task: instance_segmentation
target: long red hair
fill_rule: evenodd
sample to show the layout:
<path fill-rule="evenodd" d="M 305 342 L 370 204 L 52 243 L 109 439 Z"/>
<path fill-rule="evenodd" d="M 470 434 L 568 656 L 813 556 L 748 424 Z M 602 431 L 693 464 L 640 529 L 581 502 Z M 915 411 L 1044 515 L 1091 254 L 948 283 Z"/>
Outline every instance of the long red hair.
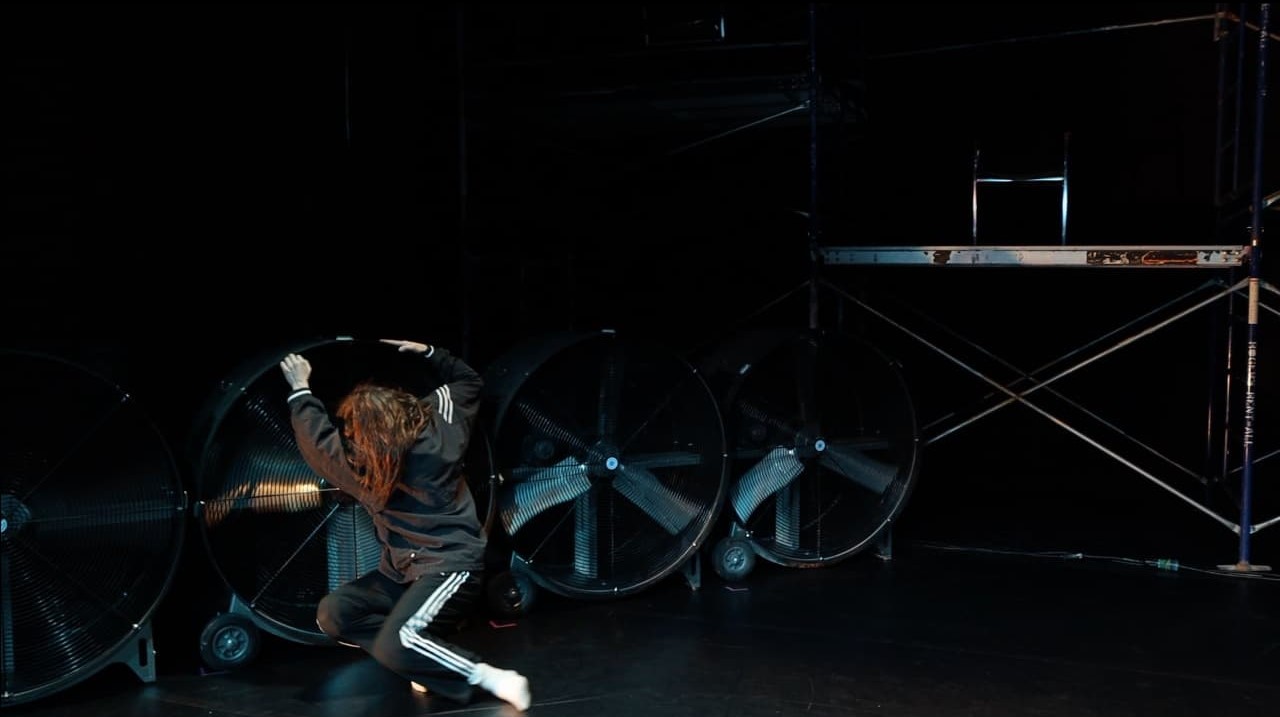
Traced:
<path fill-rule="evenodd" d="M 336 413 L 341 422 L 350 460 L 365 486 L 381 502 L 385 503 L 400 480 L 405 455 L 432 418 L 431 407 L 406 391 L 370 383 L 360 383 L 339 404 Z"/>

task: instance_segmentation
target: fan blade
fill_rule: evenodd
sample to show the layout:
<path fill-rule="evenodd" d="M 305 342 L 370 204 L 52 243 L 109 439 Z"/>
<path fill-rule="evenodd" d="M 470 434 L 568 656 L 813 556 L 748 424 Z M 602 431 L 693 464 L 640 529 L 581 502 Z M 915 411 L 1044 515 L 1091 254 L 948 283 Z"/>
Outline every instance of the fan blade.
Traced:
<path fill-rule="evenodd" d="M 864 443 L 836 442 L 828 444 L 825 451 L 819 455 L 819 464 L 878 494 L 883 494 L 896 477 L 898 472 L 897 466 L 881 462 L 871 458 L 860 449 L 868 446 Z"/>
<path fill-rule="evenodd" d="M 587 442 L 554 420 L 544 412 L 524 401 L 519 401 L 516 406 L 519 412 L 532 427 L 570 447 L 583 452 L 588 450 Z"/>
<path fill-rule="evenodd" d="M 513 474 L 529 473 L 528 477 L 514 483 L 510 491 L 505 494 L 501 511 L 502 520 L 509 534 L 513 534 L 530 520 L 550 508 L 575 499 L 591 488 L 586 466 L 570 456 L 551 466 L 532 470 L 518 467 Z"/>
<path fill-rule="evenodd" d="M 613 483 L 614 488 L 672 535 L 678 534 L 701 512 L 701 508 L 693 504 L 665 485 L 648 470 L 640 466 L 619 464 L 618 474 Z"/>
<path fill-rule="evenodd" d="M 339 506 L 338 512 L 327 524 L 326 547 L 328 574 L 328 587 L 331 591 L 377 567 L 381 556 L 381 550 L 368 512 L 358 505 Z"/>
<path fill-rule="evenodd" d="M 42 531 L 72 530 L 100 527 L 119 527 L 137 524 L 171 520 L 178 509 L 182 507 L 171 502 L 152 499 L 139 499 L 131 503 L 113 505 L 105 504 L 97 506 L 86 512 L 83 506 L 75 506 L 80 511 L 73 514 L 65 512 L 73 506 L 59 505 L 64 511 L 44 510 L 49 501 L 34 502 L 33 508 L 39 517 L 28 520 L 27 525 L 40 525 Z"/>
<path fill-rule="evenodd" d="M 260 445 L 249 451 L 245 451 L 244 455 L 237 456 L 234 464 L 236 471 L 242 475 L 267 476 L 279 480 L 285 477 L 296 478 L 310 477 L 313 473 L 295 447 Z"/>
<path fill-rule="evenodd" d="M 15 641 L 13 635 L 13 597 L 11 589 L 12 583 L 10 573 L 10 550 L 7 545 L 0 549 L 0 677 L 5 688 L 12 684 L 15 670 Z"/>
<path fill-rule="evenodd" d="M 778 491 L 775 503 L 775 543 L 777 547 L 794 550 L 799 547 L 799 530 L 800 520 L 799 516 L 800 502 L 797 485 L 792 483 Z"/>
<path fill-rule="evenodd" d="M 126 621 L 130 618 L 120 611 L 123 606 L 117 593 L 105 584 L 90 585 L 85 582 L 86 578 L 92 582 L 96 575 L 88 574 L 96 571 L 68 561 L 65 554 L 50 553 L 45 546 L 28 537 L 20 536 L 9 542 L 7 549 L 16 561 L 22 578 L 18 582 L 30 581 L 31 585 L 39 585 L 40 589 L 17 596 L 20 602 L 38 600 L 47 605 L 55 600 L 64 606 L 56 614 L 59 620 L 71 621 L 86 608 L 92 610 L 98 618 Z M 100 557 L 94 566 L 104 565 Z M 18 614 L 25 612 L 19 605 Z"/>
<path fill-rule="evenodd" d="M 610 348 L 602 369 L 601 383 L 599 392 L 597 434 L 602 439 L 613 440 L 618 428 L 618 418 L 620 409 L 623 377 L 623 365 L 620 347 L 614 343 Z"/>
<path fill-rule="evenodd" d="M 747 417 L 761 422 L 791 437 L 799 431 L 797 427 L 770 414 L 763 409 L 745 400 L 739 400 L 736 406 L 738 412 Z"/>
<path fill-rule="evenodd" d="M 668 453 L 636 454 L 628 456 L 627 466 L 650 469 L 654 468 L 685 467 L 701 465 L 704 459 L 701 454 L 689 452 L 672 452 Z"/>
<path fill-rule="evenodd" d="M 305 536 L 277 568 L 264 567 L 263 573 L 266 577 L 255 594 L 247 601 L 250 607 L 254 606 L 272 587 L 276 580 L 287 574 L 291 574 L 293 579 L 287 577 L 281 582 L 286 585 L 294 585 L 305 584 L 304 575 L 309 571 L 305 560 L 298 560 L 326 526 L 333 517 L 343 506 L 335 503 L 320 520 L 318 524 Z"/>
<path fill-rule="evenodd" d="M 588 491 L 575 499 L 574 516 L 574 573 L 582 577 L 593 578 L 598 577 L 598 557 L 597 534 L 598 530 L 597 511 L 597 495 L 595 491 Z"/>
<path fill-rule="evenodd" d="M 257 513 L 297 513 L 320 508 L 323 504 L 323 495 L 336 489 L 323 488 L 318 478 L 302 480 L 277 480 L 257 481 L 250 485 L 246 484 L 237 486 L 223 495 L 204 503 L 203 516 L 206 526 L 213 528 L 234 511 L 247 510 Z"/>
<path fill-rule="evenodd" d="M 806 342 L 798 348 L 796 354 L 796 383 L 798 414 L 801 422 L 807 430 L 813 431 L 816 427 L 818 414 L 816 381 L 817 347 L 813 342 Z"/>
<path fill-rule="evenodd" d="M 753 466 L 736 481 L 731 492 L 731 500 L 740 522 L 745 524 L 752 513 L 770 496 L 791 483 L 804 469 L 804 465 L 796 456 L 794 451 L 779 446 L 770 451 L 762 460 Z"/>

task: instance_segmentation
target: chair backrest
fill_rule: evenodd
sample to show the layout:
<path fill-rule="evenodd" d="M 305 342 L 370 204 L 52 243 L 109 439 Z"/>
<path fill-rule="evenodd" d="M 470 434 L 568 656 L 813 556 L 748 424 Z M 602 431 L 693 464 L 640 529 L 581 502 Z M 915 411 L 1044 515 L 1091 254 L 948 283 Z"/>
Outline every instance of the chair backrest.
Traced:
<path fill-rule="evenodd" d="M 1037 153 L 1030 149 L 999 153 L 990 150 L 986 151 L 975 141 L 973 157 L 972 192 L 972 224 L 971 235 L 974 246 L 979 243 L 979 198 L 980 188 L 989 185 L 1050 184 L 1060 186 L 1060 222 L 1059 240 L 1064 246 L 1067 242 L 1069 183 L 1069 154 L 1070 132 L 1063 132 L 1060 164 L 1055 157 L 1050 165 L 1043 152 Z"/>

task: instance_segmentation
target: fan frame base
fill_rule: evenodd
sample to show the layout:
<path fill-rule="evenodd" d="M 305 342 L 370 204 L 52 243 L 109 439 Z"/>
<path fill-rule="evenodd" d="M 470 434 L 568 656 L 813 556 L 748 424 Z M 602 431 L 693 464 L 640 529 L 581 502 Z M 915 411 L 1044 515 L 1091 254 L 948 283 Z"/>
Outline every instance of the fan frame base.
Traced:
<path fill-rule="evenodd" d="M 124 642 L 112 656 L 109 662 L 124 664 L 144 683 L 154 683 L 157 679 L 155 664 L 155 653 L 151 619 L 149 619 L 139 624 L 135 634 L 128 640 Z"/>

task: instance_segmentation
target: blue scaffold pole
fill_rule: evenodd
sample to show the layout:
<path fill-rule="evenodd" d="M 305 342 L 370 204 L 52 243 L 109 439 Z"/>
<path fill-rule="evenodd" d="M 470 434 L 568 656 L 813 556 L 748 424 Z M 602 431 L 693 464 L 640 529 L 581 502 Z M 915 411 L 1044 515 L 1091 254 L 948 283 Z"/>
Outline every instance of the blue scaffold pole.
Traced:
<path fill-rule="evenodd" d="M 1257 409 L 1256 392 L 1258 345 L 1259 296 L 1261 278 L 1261 239 L 1263 216 L 1262 176 L 1264 121 L 1267 78 L 1266 74 L 1269 28 L 1269 4 L 1262 4 L 1260 8 L 1257 85 L 1255 112 L 1254 157 L 1250 238 L 1250 267 L 1247 332 L 1246 375 L 1243 438 L 1242 498 L 1239 531 L 1239 553 L 1235 569 L 1240 571 L 1265 570 L 1265 566 L 1253 566 L 1251 554 L 1253 479 Z"/>

